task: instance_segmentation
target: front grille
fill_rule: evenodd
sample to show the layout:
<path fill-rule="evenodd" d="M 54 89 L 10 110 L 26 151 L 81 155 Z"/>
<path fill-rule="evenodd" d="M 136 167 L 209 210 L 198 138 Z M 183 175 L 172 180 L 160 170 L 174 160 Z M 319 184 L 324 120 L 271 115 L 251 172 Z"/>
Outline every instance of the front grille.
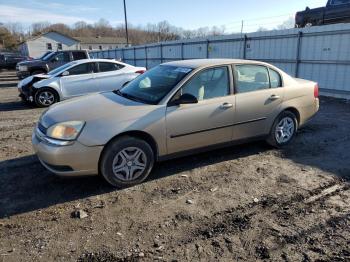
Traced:
<path fill-rule="evenodd" d="M 38 125 L 38 129 L 41 130 L 39 131 L 46 135 L 47 129 L 48 128 L 45 128 L 40 122 Z"/>

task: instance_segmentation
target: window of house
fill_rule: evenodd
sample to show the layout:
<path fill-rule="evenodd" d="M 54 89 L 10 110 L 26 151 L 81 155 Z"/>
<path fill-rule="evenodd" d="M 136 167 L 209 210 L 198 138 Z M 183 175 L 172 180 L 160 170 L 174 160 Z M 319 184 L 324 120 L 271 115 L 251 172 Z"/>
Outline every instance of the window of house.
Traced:
<path fill-rule="evenodd" d="M 62 43 L 57 43 L 57 50 L 62 50 Z"/>
<path fill-rule="evenodd" d="M 239 93 L 243 93 L 255 91 L 259 90 L 268 89 L 270 88 L 269 74 L 268 70 L 265 66 L 255 65 L 236 65 L 235 67 L 236 73 L 235 71 L 237 81 L 236 82 L 236 92 Z"/>
<path fill-rule="evenodd" d="M 188 82 L 185 85 L 182 89 L 182 94 L 190 94 L 196 97 L 198 101 L 215 98 L 222 97 L 229 95 L 230 91 L 228 68 L 226 67 L 220 67 L 208 69 L 198 73 Z"/>
<path fill-rule="evenodd" d="M 124 67 L 124 66 L 120 64 L 114 63 L 101 62 L 100 64 L 99 62 L 99 70 L 100 72 L 104 72 L 115 71 L 120 69 Z"/>
<path fill-rule="evenodd" d="M 90 50 L 92 50 L 92 46 L 90 44 L 89 49 Z"/>
<path fill-rule="evenodd" d="M 47 45 L 47 50 L 52 50 L 52 44 L 50 43 L 45 44 Z"/>
<path fill-rule="evenodd" d="M 102 50 L 102 45 L 99 45 L 99 49 Z"/>

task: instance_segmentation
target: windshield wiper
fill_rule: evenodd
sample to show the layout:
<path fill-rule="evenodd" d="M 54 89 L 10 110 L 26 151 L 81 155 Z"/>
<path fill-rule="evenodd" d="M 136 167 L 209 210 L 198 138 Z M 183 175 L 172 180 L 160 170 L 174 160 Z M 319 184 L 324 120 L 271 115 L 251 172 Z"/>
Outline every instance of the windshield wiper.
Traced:
<path fill-rule="evenodd" d="M 126 93 L 124 93 L 119 90 L 114 90 L 113 92 L 122 97 L 138 102 L 144 103 L 146 102 L 141 99 L 134 96 L 130 95 Z"/>

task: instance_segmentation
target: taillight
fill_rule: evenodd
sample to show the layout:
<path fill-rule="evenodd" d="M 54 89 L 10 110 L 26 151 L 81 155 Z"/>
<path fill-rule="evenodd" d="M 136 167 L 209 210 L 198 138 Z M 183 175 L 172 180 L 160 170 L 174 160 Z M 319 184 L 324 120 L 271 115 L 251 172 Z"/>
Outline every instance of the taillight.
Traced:
<path fill-rule="evenodd" d="M 145 70 L 139 70 L 134 73 L 141 74 L 143 74 L 147 71 Z"/>
<path fill-rule="evenodd" d="M 314 97 L 317 98 L 319 97 L 319 87 L 317 83 L 314 87 Z"/>

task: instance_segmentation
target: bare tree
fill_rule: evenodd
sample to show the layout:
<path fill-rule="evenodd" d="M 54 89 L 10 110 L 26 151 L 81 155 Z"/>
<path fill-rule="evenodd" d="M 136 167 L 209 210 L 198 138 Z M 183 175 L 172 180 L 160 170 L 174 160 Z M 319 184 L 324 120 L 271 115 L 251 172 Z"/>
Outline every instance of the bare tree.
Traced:
<path fill-rule="evenodd" d="M 282 30 L 287 29 L 294 28 L 295 24 L 295 19 L 291 16 L 280 25 L 279 25 L 275 28 L 278 30 Z"/>

